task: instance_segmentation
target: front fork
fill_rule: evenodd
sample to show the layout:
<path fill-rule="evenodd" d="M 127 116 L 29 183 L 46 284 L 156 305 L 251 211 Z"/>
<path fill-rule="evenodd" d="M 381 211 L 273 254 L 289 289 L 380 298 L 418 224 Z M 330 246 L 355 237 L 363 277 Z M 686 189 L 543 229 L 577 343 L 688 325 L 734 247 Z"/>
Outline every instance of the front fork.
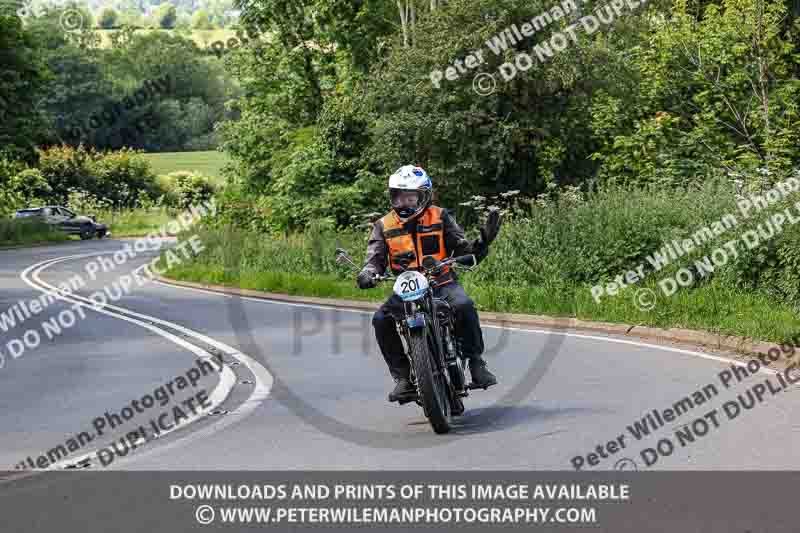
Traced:
<path fill-rule="evenodd" d="M 409 354 L 407 335 L 411 334 L 410 324 L 430 328 L 429 333 L 433 338 L 433 344 L 443 351 L 444 358 L 436 357 L 437 365 L 437 371 L 443 372 L 450 389 L 454 393 L 456 398 L 468 397 L 469 392 L 466 386 L 466 370 L 465 363 L 460 356 L 460 346 L 459 341 L 455 334 L 454 326 L 450 324 L 446 327 L 440 328 L 438 315 L 432 324 L 419 324 L 417 316 L 422 316 L 423 320 L 434 313 L 423 314 L 417 309 L 406 306 L 406 318 L 402 321 L 396 321 L 397 330 L 403 342 L 406 355 L 409 360 L 411 382 L 416 388 L 416 378 L 414 374 L 414 365 Z M 444 362 L 444 368 L 439 368 L 439 360 Z M 437 333 L 445 333 L 441 338 L 437 339 Z"/>
<path fill-rule="evenodd" d="M 445 336 L 442 340 L 445 353 L 445 362 L 448 373 L 448 379 L 457 397 L 465 397 L 469 395 L 466 385 L 466 367 L 463 358 L 461 357 L 460 344 L 453 327 L 448 327 L 443 329 Z"/>

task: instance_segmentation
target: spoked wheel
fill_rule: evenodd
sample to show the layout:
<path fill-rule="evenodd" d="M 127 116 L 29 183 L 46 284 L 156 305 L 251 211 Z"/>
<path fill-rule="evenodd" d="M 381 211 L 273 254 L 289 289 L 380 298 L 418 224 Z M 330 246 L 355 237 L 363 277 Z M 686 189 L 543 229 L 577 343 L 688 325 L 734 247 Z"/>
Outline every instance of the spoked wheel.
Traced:
<path fill-rule="evenodd" d="M 421 400 L 426 414 L 436 434 L 443 434 L 449 432 L 451 418 L 450 403 L 446 378 L 433 363 L 433 354 L 430 348 L 427 327 L 413 332 L 410 336 L 410 349 Z"/>

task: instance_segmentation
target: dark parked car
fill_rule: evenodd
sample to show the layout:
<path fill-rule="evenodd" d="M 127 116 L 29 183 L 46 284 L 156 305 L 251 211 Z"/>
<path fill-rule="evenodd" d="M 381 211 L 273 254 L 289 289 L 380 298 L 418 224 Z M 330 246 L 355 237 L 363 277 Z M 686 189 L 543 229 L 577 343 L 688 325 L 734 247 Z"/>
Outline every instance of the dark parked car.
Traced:
<path fill-rule="evenodd" d="M 84 216 L 78 215 L 66 208 L 59 206 L 43 206 L 45 207 L 29 208 L 20 210 L 15 213 L 15 218 L 37 217 L 47 224 L 52 225 L 69 234 L 78 235 L 85 240 L 95 237 L 100 238 L 110 234 L 106 225 L 96 222 L 94 215 Z"/>

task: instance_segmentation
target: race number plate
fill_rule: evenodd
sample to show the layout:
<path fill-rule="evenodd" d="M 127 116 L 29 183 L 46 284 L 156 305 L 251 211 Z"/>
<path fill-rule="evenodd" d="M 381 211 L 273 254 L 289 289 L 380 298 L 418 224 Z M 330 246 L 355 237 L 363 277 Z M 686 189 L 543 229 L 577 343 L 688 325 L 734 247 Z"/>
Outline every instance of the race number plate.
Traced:
<path fill-rule="evenodd" d="M 408 271 L 399 275 L 393 287 L 394 293 L 398 295 L 403 301 L 413 301 L 419 299 L 426 293 L 429 288 L 428 281 L 424 275 L 415 271 Z"/>

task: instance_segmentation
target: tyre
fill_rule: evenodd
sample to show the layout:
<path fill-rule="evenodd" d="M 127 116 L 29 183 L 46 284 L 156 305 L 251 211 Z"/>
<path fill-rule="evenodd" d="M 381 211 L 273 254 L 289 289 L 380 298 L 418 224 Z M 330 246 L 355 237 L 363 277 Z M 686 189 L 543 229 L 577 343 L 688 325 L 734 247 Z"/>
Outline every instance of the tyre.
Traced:
<path fill-rule="evenodd" d="M 92 226 L 86 226 L 82 228 L 81 227 L 80 237 L 82 240 L 86 240 L 94 238 L 95 234 L 95 228 Z"/>
<path fill-rule="evenodd" d="M 433 364 L 433 355 L 430 348 L 427 327 L 413 331 L 410 336 L 410 351 L 420 396 L 425 412 L 436 434 L 443 434 L 449 432 L 451 413 L 446 380 L 443 374 Z"/>

